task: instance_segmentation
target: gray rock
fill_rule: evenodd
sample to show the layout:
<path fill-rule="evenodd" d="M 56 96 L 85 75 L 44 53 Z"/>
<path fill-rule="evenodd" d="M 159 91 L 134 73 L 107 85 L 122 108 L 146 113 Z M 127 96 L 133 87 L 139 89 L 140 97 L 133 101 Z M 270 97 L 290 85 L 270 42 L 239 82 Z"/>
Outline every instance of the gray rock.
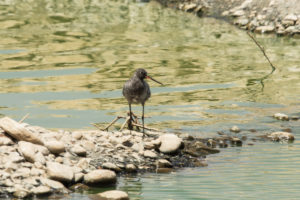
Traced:
<path fill-rule="evenodd" d="M 173 153 L 177 151 L 180 147 L 182 143 L 182 139 L 181 139 L 177 136 L 174 134 L 165 134 L 159 137 L 161 144 L 159 148 L 159 151 L 163 153 Z"/>
<path fill-rule="evenodd" d="M 72 152 L 79 156 L 86 156 L 87 152 L 85 148 L 84 148 L 80 145 L 75 145 L 72 149 L 71 147 L 71 152 Z"/>
<path fill-rule="evenodd" d="M 84 176 L 84 182 L 87 184 L 93 185 L 93 184 L 97 185 L 98 184 L 108 184 L 115 183 L 116 181 L 116 175 L 114 171 L 103 169 L 98 169 L 90 172 Z"/>
<path fill-rule="evenodd" d="M 65 182 L 70 182 L 73 180 L 74 174 L 72 167 L 58 163 L 54 162 L 47 162 L 47 174 L 49 178 L 55 180 Z"/>
<path fill-rule="evenodd" d="M 157 158 L 157 154 L 156 153 L 149 150 L 145 150 L 147 151 L 144 151 L 144 155 L 143 153 L 144 157 L 151 158 Z"/>
<path fill-rule="evenodd" d="M 112 163 L 108 162 L 107 162 L 103 164 L 102 163 L 102 168 L 107 169 L 109 169 L 115 171 L 120 172 L 121 170 L 119 167 Z"/>
<path fill-rule="evenodd" d="M 133 164 L 126 164 L 125 168 L 127 172 L 135 172 L 137 169 L 135 165 Z"/>
<path fill-rule="evenodd" d="M 128 194 L 126 192 L 115 190 L 111 190 L 109 191 L 108 191 L 100 193 L 97 194 L 97 195 L 102 198 L 100 199 L 107 200 L 129 200 Z"/>
<path fill-rule="evenodd" d="M 48 148 L 51 153 L 58 154 L 64 152 L 65 152 L 65 146 L 63 142 L 54 140 L 52 141 L 45 142 L 45 146 Z"/>
<path fill-rule="evenodd" d="M 46 194 L 51 192 L 51 188 L 47 186 L 37 186 L 39 187 L 34 187 L 31 191 L 33 194 L 40 195 Z"/>

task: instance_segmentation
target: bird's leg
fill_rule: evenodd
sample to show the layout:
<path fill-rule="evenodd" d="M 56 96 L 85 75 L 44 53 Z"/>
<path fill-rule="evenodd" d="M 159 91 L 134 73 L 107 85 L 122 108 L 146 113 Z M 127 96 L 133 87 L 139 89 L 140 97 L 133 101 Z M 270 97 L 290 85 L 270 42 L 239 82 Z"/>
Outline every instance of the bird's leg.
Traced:
<path fill-rule="evenodd" d="M 128 129 L 131 130 L 133 129 L 132 121 L 133 121 L 131 108 L 131 104 L 129 102 L 129 117 L 130 117 L 128 121 Z"/>
<path fill-rule="evenodd" d="M 144 103 L 142 103 L 142 120 L 143 130 L 143 134 L 144 132 Z"/>

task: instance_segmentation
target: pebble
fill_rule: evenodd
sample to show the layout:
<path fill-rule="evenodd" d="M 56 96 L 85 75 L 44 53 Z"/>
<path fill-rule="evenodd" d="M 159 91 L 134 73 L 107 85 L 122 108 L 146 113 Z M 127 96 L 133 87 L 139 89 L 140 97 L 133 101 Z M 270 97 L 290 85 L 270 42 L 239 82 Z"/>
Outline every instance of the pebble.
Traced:
<path fill-rule="evenodd" d="M 177 136 L 178 135 L 172 134 L 165 134 L 159 137 L 161 144 L 159 148 L 159 151 L 163 153 L 173 153 L 177 151 L 180 147 L 182 143 L 182 139 Z"/>
<path fill-rule="evenodd" d="M 265 25 L 267 26 L 260 26 L 256 27 L 255 32 L 260 33 L 269 33 L 274 32 L 275 28 L 276 27 L 269 25 Z"/>
<path fill-rule="evenodd" d="M 281 113 L 276 113 L 272 116 L 275 118 L 279 120 L 281 120 L 285 121 L 289 120 L 289 119 L 288 115 Z"/>
<path fill-rule="evenodd" d="M 241 131 L 239 127 L 238 126 L 234 126 L 230 128 L 231 133 L 232 132 L 239 133 Z"/>

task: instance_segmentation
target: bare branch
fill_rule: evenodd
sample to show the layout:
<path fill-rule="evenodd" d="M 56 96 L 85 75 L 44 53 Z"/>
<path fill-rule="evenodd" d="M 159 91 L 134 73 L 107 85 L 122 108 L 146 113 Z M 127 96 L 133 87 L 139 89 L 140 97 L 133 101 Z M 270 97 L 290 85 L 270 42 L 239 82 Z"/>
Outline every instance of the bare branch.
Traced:
<path fill-rule="evenodd" d="M 29 114 L 28 112 L 19 122 L 20 123 L 21 123 L 26 119 L 28 118 Z"/>

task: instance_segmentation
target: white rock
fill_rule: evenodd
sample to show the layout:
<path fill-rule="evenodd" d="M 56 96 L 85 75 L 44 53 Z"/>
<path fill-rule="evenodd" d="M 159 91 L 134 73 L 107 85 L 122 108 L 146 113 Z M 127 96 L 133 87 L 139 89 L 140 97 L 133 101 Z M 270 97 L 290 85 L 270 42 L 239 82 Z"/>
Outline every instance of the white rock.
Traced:
<path fill-rule="evenodd" d="M 114 164 L 109 162 L 104 163 L 102 164 L 102 168 L 107 169 L 109 169 L 115 171 L 121 171 L 121 169 Z"/>
<path fill-rule="evenodd" d="M 34 163 L 35 162 L 39 162 L 43 164 L 45 163 L 45 159 L 42 153 L 38 151 L 35 144 L 29 142 L 21 141 L 18 144 L 19 147 L 18 150 L 24 157 L 27 161 Z"/>
<path fill-rule="evenodd" d="M 3 134 L 0 134 L 0 146 L 5 145 L 11 145 L 15 143 L 8 137 Z"/>
<path fill-rule="evenodd" d="M 163 153 L 173 153 L 177 151 L 180 148 L 182 141 L 183 140 L 174 134 L 165 134 L 159 137 L 161 144 L 159 148 L 159 151 Z"/>
<path fill-rule="evenodd" d="M 287 15 L 284 19 L 284 20 L 297 21 L 298 19 L 298 17 L 294 14 L 291 14 Z"/>
<path fill-rule="evenodd" d="M 109 191 L 108 191 L 100 193 L 97 194 L 97 195 L 102 198 L 100 199 L 107 200 L 129 200 L 128 194 L 126 192 L 115 190 L 111 190 Z"/>
<path fill-rule="evenodd" d="M 72 152 L 79 156 L 86 156 L 87 152 L 86 149 L 81 146 L 81 145 L 78 144 L 76 145 L 72 148 L 71 147 L 71 152 Z"/>
<path fill-rule="evenodd" d="M 74 176 L 74 182 L 77 182 L 75 183 L 82 181 L 84 177 L 84 174 L 80 172 L 79 173 L 75 173 Z"/>
<path fill-rule="evenodd" d="M 232 15 L 234 17 L 238 17 L 246 15 L 244 14 L 246 13 L 242 10 L 237 10 L 233 12 Z"/>
<path fill-rule="evenodd" d="M 65 152 L 65 146 L 63 142 L 54 140 L 53 141 L 49 141 L 45 142 L 45 146 L 48 148 L 51 153 L 58 154 L 64 152 Z"/>
<path fill-rule="evenodd" d="M 82 132 L 76 131 L 75 131 L 72 133 L 72 137 L 77 140 L 80 140 L 82 137 Z"/>
<path fill-rule="evenodd" d="M 47 174 L 49 178 L 55 180 L 65 182 L 71 182 L 74 176 L 74 173 L 72 167 L 58 163 L 54 162 L 47 162 Z"/>
<path fill-rule="evenodd" d="M 288 115 L 281 113 L 276 113 L 272 116 L 275 118 L 279 120 L 289 120 L 289 119 Z"/>
<path fill-rule="evenodd" d="M 279 141 L 285 141 L 283 140 L 293 141 L 295 139 L 294 135 L 288 132 L 284 132 L 278 131 L 280 132 L 274 132 L 268 135 L 268 137 L 272 139 L 272 140 Z"/>
<path fill-rule="evenodd" d="M 50 187 L 46 186 L 37 186 L 39 187 L 35 187 L 30 191 L 33 193 L 37 195 L 40 195 L 50 193 L 51 191 Z"/>
<path fill-rule="evenodd" d="M 87 184 L 104 184 L 115 183 L 116 181 L 116 175 L 114 171 L 103 169 L 98 169 L 90 172 L 84 176 L 84 182 Z"/>
<path fill-rule="evenodd" d="M 40 178 L 40 180 L 42 184 L 50 187 L 51 188 L 58 190 L 64 190 L 65 188 L 63 184 L 57 181 L 52 180 L 47 178 L 42 178 L 44 177 Z"/>
<path fill-rule="evenodd" d="M 144 151 L 144 157 L 153 158 L 157 158 L 157 154 L 156 153 L 149 150 L 145 150 L 147 151 Z"/>
<path fill-rule="evenodd" d="M 231 127 L 230 130 L 231 132 L 235 132 L 236 133 L 240 132 L 240 128 L 239 127 L 235 125 L 236 126 Z"/>
<path fill-rule="evenodd" d="M 255 30 L 255 32 L 262 33 L 269 33 L 274 32 L 275 28 L 274 26 L 270 25 L 266 26 L 258 26 Z"/>
<path fill-rule="evenodd" d="M 125 169 L 127 170 L 125 171 L 132 172 L 137 170 L 136 166 L 133 164 L 126 164 Z"/>

